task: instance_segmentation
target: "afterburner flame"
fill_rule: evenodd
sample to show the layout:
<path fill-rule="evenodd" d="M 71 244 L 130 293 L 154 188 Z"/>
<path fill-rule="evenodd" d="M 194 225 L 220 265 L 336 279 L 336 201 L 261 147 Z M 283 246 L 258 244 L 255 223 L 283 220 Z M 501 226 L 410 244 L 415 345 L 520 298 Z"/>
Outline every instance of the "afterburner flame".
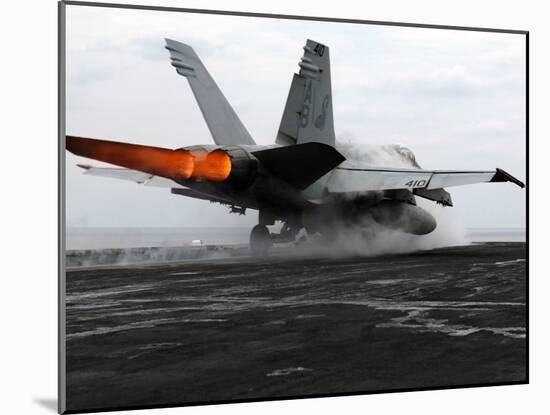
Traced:
<path fill-rule="evenodd" d="M 66 149 L 77 155 L 140 171 L 174 180 L 201 180 L 218 182 L 226 180 L 231 172 L 231 158 L 225 151 L 217 150 L 210 152 L 193 152 L 183 149 L 172 150 L 163 148 L 118 142 L 70 136 L 66 136 Z"/>
<path fill-rule="evenodd" d="M 105 162 L 119 166 L 152 174 L 154 175 L 177 180 L 182 180 L 189 179 L 192 175 L 194 164 L 194 160 L 189 151 L 183 150 L 173 150 L 156 147 L 110 141 L 85 138 L 70 136 L 66 136 L 66 148 L 73 153 L 77 155 Z"/>
<path fill-rule="evenodd" d="M 219 150 L 215 150 L 209 153 L 192 153 L 194 158 L 194 168 L 190 179 L 212 181 L 219 182 L 227 179 L 231 173 L 232 165 L 230 156 L 225 151 Z"/>

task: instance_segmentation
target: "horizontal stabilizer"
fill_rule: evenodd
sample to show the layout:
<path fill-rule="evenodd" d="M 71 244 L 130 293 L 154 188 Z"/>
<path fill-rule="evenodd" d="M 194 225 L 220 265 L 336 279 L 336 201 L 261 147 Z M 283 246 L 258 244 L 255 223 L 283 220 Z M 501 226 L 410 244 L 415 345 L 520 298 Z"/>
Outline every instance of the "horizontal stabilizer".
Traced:
<path fill-rule="evenodd" d="M 98 167 L 81 164 L 76 165 L 83 169 L 85 175 L 118 179 L 120 180 L 131 181 L 144 186 L 167 188 L 171 189 L 171 193 L 185 196 L 197 199 L 223 203 L 231 203 L 221 196 L 205 194 L 181 185 L 169 179 L 134 170 L 122 168 Z"/>
<path fill-rule="evenodd" d="M 85 170 L 83 174 L 93 176 L 110 178 L 134 182 L 145 186 L 169 188 L 184 188 L 184 187 L 169 179 L 134 170 L 122 168 L 101 167 L 97 167 L 89 165 L 77 164 L 77 166 Z"/>
<path fill-rule="evenodd" d="M 321 143 L 311 142 L 302 144 L 280 147 L 258 151 L 252 153 L 269 171 L 283 180 L 299 189 L 303 189 L 310 185 L 344 161 L 345 157 L 340 154 L 336 149 L 331 146 Z"/>

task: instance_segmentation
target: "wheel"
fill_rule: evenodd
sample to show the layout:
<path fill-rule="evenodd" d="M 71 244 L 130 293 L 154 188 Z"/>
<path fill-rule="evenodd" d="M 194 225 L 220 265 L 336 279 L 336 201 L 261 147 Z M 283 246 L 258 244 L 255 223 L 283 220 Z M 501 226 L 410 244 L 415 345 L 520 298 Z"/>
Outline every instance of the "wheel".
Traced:
<path fill-rule="evenodd" d="M 266 256 L 272 244 L 271 236 L 267 226 L 258 224 L 251 229 L 250 240 L 250 245 L 249 243 L 251 254 L 254 256 Z"/>

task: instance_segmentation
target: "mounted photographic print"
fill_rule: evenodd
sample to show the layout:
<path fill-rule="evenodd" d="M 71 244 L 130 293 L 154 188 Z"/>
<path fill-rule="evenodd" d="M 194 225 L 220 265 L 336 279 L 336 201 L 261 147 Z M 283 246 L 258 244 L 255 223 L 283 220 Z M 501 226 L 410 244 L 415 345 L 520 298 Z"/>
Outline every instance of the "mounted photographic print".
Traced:
<path fill-rule="evenodd" d="M 60 283 L 59 412 L 84 412 L 479 386 L 527 383 L 527 137 L 527 76 L 528 32 L 499 29 L 469 28 L 216 11 L 60 2 Z"/>

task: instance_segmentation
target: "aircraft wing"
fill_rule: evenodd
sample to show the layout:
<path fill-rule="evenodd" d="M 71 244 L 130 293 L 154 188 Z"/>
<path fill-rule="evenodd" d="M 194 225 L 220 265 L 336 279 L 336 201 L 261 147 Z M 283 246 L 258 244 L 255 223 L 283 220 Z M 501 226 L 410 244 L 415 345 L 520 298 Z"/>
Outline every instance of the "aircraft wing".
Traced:
<path fill-rule="evenodd" d="M 178 188 L 183 189 L 184 187 L 169 179 L 160 177 L 136 170 L 121 168 L 99 167 L 90 166 L 90 165 L 77 164 L 77 166 L 85 170 L 83 174 L 95 176 L 111 178 L 130 181 L 147 186 L 169 188 Z"/>
<path fill-rule="evenodd" d="M 366 168 L 337 167 L 333 172 L 327 183 L 328 192 L 335 193 L 377 191 L 397 189 L 405 189 L 409 190 L 420 189 L 430 190 L 441 189 L 445 187 L 465 185 L 486 182 L 511 182 L 523 188 L 525 184 L 500 168 L 493 171 L 459 171 L 437 170 L 432 171 L 416 169 Z"/>

